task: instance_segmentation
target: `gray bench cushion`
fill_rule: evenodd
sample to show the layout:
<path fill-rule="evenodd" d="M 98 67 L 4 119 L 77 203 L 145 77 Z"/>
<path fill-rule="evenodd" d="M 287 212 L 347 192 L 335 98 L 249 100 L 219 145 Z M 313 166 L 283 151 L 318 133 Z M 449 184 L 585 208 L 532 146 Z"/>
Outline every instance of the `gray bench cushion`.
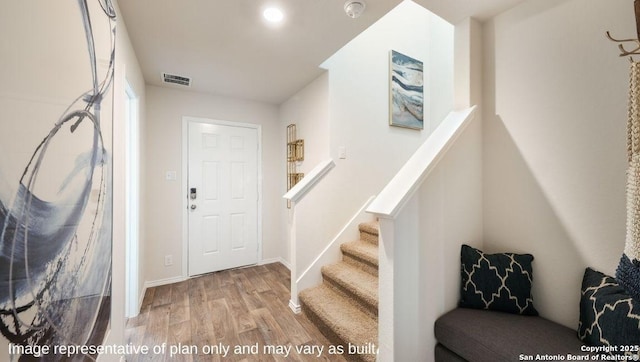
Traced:
<path fill-rule="evenodd" d="M 446 348 L 442 344 L 438 343 L 435 347 L 434 357 L 435 355 L 435 361 L 440 362 L 468 362 L 459 356 Z"/>
<path fill-rule="evenodd" d="M 438 342 L 448 349 L 466 360 L 475 362 L 492 361 L 519 361 L 521 355 L 531 356 L 535 359 L 536 355 L 587 355 L 580 350 L 582 343 L 577 337 L 576 331 L 540 317 L 516 315 L 500 312 L 484 310 L 457 308 L 439 318 L 435 324 L 435 335 Z"/>

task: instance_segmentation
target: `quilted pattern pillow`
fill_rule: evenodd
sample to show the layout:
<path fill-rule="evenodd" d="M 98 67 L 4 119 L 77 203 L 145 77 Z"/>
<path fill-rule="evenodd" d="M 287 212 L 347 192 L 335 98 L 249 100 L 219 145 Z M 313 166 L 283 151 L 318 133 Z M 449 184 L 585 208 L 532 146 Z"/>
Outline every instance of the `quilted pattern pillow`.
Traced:
<path fill-rule="evenodd" d="M 534 307 L 531 292 L 532 278 L 532 262 L 534 257 L 529 254 L 502 253 L 496 254 L 486 254 L 479 250 L 467 245 L 462 245 L 461 254 L 461 299 L 459 303 L 460 307 L 492 310 L 525 315 L 539 315 Z"/>
<path fill-rule="evenodd" d="M 578 331 L 579 338 L 585 343 L 596 346 L 640 346 L 640 302 L 629 295 L 625 290 L 614 278 L 587 267 L 583 278 L 580 305 L 580 321 Z M 637 350 L 632 354 L 638 354 Z"/>

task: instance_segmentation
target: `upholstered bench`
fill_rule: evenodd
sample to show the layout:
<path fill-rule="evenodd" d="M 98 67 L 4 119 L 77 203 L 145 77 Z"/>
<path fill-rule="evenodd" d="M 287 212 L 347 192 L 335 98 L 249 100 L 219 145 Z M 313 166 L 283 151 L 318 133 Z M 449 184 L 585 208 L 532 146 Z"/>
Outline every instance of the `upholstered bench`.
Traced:
<path fill-rule="evenodd" d="M 512 361 L 535 360 L 537 356 L 551 356 L 562 355 L 566 361 L 569 354 L 578 358 L 589 353 L 582 351 L 583 343 L 578 339 L 576 331 L 538 316 L 526 316 L 495 311 L 461 308 L 457 308 L 440 317 L 435 323 L 435 335 L 438 343 L 435 349 L 435 362 L 462 361 Z"/>
<path fill-rule="evenodd" d="M 614 278 L 590 268 L 586 268 L 581 288 L 579 325 L 576 331 L 541 317 L 534 307 L 531 292 L 533 255 L 527 254 L 504 253 L 488 254 L 467 245 L 461 245 L 461 283 L 459 307 L 441 316 L 435 323 L 435 336 L 438 342 L 435 351 L 435 360 L 439 362 L 448 361 L 480 361 L 573 360 L 590 360 L 589 350 L 601 354 L 595 359 L 606 360 L 640 360 L 640 302 L 632 297 Z M 614 359 L 608 358 L 605 353 L 610 354 Z"/>

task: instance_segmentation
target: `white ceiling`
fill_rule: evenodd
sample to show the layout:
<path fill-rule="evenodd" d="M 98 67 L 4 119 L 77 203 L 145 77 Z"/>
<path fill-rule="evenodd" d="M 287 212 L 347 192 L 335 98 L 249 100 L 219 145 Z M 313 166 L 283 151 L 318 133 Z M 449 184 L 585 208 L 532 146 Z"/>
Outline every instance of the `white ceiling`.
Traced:
<path fill-rule="evenodd" d="M 119 0 L 119 6 L 147 83 L 160 86 L 179 87 L 174 85 L 164 85 L 161 81 L 161 73 L 166 72 L 193 78 L 189 90 L 278 104 L 287 99 L 322 73 L 319 65 L 339 49 L 403 0 L 365 0 L 367 5 L 365 12 L 358 20 L 347 17 L 343 10 L 344 0 Z M 470 15 L 484 20 L 525 0 L 415 0 L 421 5 L 454 24 Z M 286 20 L 278 26 L 268 25 L 262 20 L 261 14 L 265 6 L 278 4 L 286 13 Z"/>

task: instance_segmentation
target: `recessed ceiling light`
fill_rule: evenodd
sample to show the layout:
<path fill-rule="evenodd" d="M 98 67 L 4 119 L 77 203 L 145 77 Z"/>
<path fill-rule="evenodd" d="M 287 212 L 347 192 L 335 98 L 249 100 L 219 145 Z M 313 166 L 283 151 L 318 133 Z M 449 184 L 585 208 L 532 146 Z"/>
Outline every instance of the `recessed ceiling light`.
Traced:
<path fill-rule="evenodd" d="M 265 9 L 263 13 L 263 17 L 269 22 L 273 23 L 277 23 L 281 22 L 284 18 L 284 13 L 280 9 L 272 7 Z"/>

